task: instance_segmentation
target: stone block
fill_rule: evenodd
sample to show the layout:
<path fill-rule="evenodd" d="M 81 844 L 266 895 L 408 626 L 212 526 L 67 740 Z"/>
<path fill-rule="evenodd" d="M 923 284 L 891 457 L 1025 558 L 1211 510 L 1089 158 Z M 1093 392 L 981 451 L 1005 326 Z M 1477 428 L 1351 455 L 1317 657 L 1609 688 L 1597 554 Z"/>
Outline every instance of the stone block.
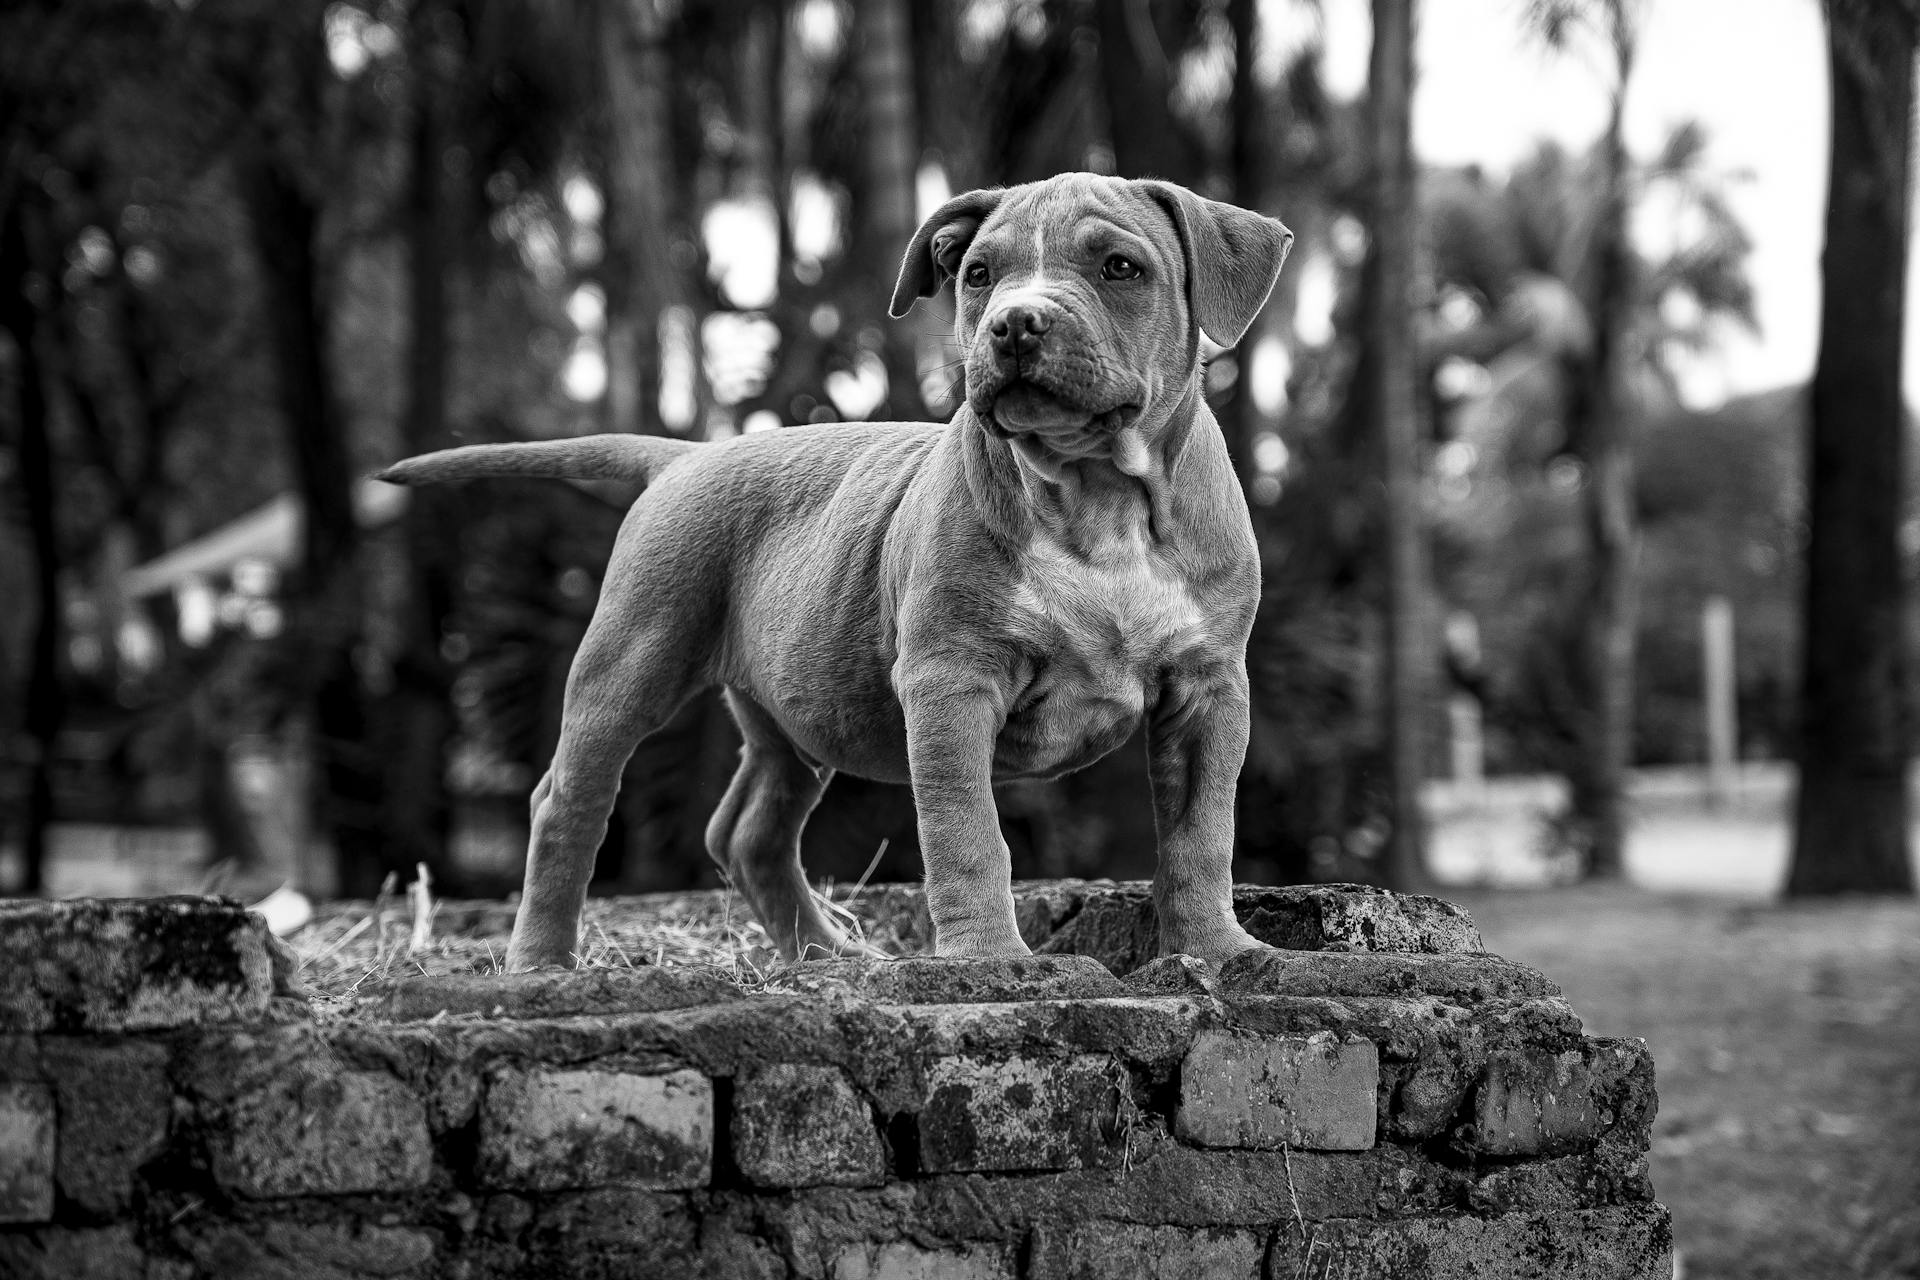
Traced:
<path fill-rule="evenodd" d="M 1645 1150 L 1649 1145 L 1651 1127 L 1658 1111 L 1654 1061 L 1644 1040 L 1636 1038 L 1589 1038 L 1582 1044 L 1594 1082 L 1595 1097 L 1602 1107 L 1601 1119 L 1609 1131 Z"/>
<path fill-rule="evenodd" d="M 1181 1144 L 1157 1130 L 1137 1133 L 1131 1161 L 1119 1167 L 1026 1173 L 1020 1176 L 930 1175 L 889 1188 L 911 1187 L 915 1198 L 914 1224 L 939 1237 L 963 1239 L 1008 1238 L 1039 1226 L 1105 1219 L 1155 1226 L 1266 1228 L 1296 1207 L 1306 1217 L 1365 1217 L 1454 1203 L 1460 1179 L 1395 1147 L 1381 1146 L 1367 1153 L 1199 1149 Z M 903 1214 L 895 1208 L 886 1219 L 897 1222 Z"/>
<path fill-rule="evenodd" d="M 832 1280 L 1015 1280 L 1016 1271 L 1005 1250 L 988 1246 L 930 1249 L 906 1242 L 892 1242 L 878 1245 L 864 1244 L 845 1247 L 833 1258 Z"/>
<path fill-rule="evenodd" d="M 48 1036 L 43 1042 L 43 1059 L 57 1099 L 59 1119 L 56 1177 L 62 1195 L 90 1212 L 111 1216 L 125 1212 L 131 1205 L 136 1171 L 166 1147 L 174 1097 L 167 1077 L 168 1053 L 163 1046 L 149 1041 L 102 1038 Z"/>
<path fill-rule="evenodd" d="M 50 1089 L 38 1084 L 0 1083 L 0 1222 L 17 1223 L 46 1222 L 52 1215 L 55 1155 L 55 1109 Z"/>
<path fill-rule="evenodd" d="M 432 1152 L 423 1101 L 398 1080 L 384 1072 L 343 1070 L 325 1058 L 289 1064 L 283 1073 L 257 1081 L 231 1100 L 208 1137 L 213 1176 L 222 1187 L 237 1195 L 253 1198 L 416 1190 L 428 1184 L 433 1176 Z"/>
<path fill-rule="evenodd" d="M 1067 1227 L 1051 1225 L 1035 1229 L 1026 1280 L 1260 1280 L 1265 1250 L 1264 1233 L 1244 1229 L 1147 1226 L 1121 1222 L 1090 1221 Z"/>
<path fill-rule="evenodd" d="M 1484 946 L 1466 912 L 1438 898 L 1396 894 L 1367 885 L 1237 886 L 1234 892 L 1234 913 L 1254 937 L 1275 946 L 1296 950 L 1421 953 L 1479 952 Z M 1117 974 L 1128 974 L 1160 954 L 1157 922 L 1148 882 L 1064 881 L 1048 886 L 1016 886 L 1016 903 L 1044 888 L 1055 903 L 1055 927 L 1044 938 L 1026 937 L 1038 952 L 1094 956 Z"/>
<path fill-rule="evenodd" d="M 1124 1158 L 1127 1133 L 1137 1120 L 1126 1070 L 1106 1055 L 1087 1054 L 1064 1059 L 947 1057 L 935 1061 L 927 1068 L 927 1097 L 918 1117 L 920 1167 L 928 1173 L 1065 1169 L 1117 1163 Z"/>
<path fill-rule="evenodd" d="M 1591 1151 L 1554 1158 L 1526 1160 L 1503 1165 L 1469 1179 L 1466 1189 L 1466 1206 L 1481 1215 L 1546 1210 L 1566 1211 L 1653 1201 L 1654 1196 L 1645 1152 L 1625 1143 L 1603 1141 Z"/>
<path fill-rule="evenodd" d="M 490 1017 L 531 1018 L 657 1012 L 743 1000 L 741 989 L 717 972 L 645 965 L 628 968 L 591 968 L 567 971 L 540 971 L 510 974 L 468 974 L 419 977 L 399 982 L 390 988 L 380 1008 L 385 1017 L 398 1021 L 425 1020 L 441 1014 L 477 1014 Z"/>
<path fill-rule="evenodd" d="M 1134 882 L 1115 885 L 1096 883 L 1083 887 L 1079 907 L 1047 939 L 1034 947 L 1037 953 L 1087 956 L 1094 958 L 1116 974 L 1127 975 L 1160 955 L 1157 919 L 1146 882 Z"/>
<path fill-rule="evenodd" d="M 276 993 L 275 947 L 263 921 L 229 899 L 192 897 L 0 903 L 0 969 L 9 975 L 0 997 L 0 1030 L 93 1032 L 154 1029 L 262 1017 Z M 284 965 L 278 989 L 290 990 Z"/>
<path fill-rule="evenodd" d="M 950 1056 L 1001 1057 L 1022 1055 L 1035 1045 L 1059 1046 L 1070 1051 L 1108 1054 L 1139 1065 L 1171 1069 L 1184 1055 L 1199 1025 L 1215 1016 L 1212 1002 L 1194 997 L 1128 996 L 1114 998 L 936 1006 L 884 1006 L 874 1009 L 891 1023 L 890 1033 L 921 1059 Z M 866 1064 L 855 1061 L 847 1063 L 857 1075 Z"/>
<path fill-rule="evenodd" d="M 1124 987 L 1104 965 L 1089 957 L 1052 955 L 974 960 L 911 956 L 885 961 L 843 959 L 803 962 L 784 967 L 771 977 L 768 990 L 781 993 L 842 994 L 890 1004 L 918 1005 L 1099 998 L 1126 994 Z"/>
<path fill-rule="evenodd" d="M 1574 1050 L 1557 1054 L 1529 1054 L 1509 1050 L 1490 1055 L 1485 1076 L 1475 1094 L 1471 1125 L 1455 1136 L 1457 1144 L 1474 1153 L 1502 1157 L 1553 1155 L 1590 1148 L 1606 1125 L 1595 1097 L 1593 1074 L 1584 1051 Z"/>
<path fill-rule="evenodd" d="M 204 1275 L 260 1280 L 420 1280 L 434 1272 L 439 1237 L 433 1232 L 416 1226 L 383 1224 L 361 1220 L 346 1222 L 296 1222 L 272 1220 L 237 1223 L 198 1219 L 174 1233 L 173 1244 L 191 1258 Z"/>
<path fill-rule="evenodd" d="M 123 1224 L 98 1229 L 44 1228 L 28 1231 L 0 1232 L 0 1276 L 16 1280 L 153 1280 L 153 1271 L 134 1237 L 132 1226 Z"/>
<path fill-rule="evenodd" d="M 1177 955 L 1159 957 L 1141 966 L 1126 977 L 1124 984 L 1130 992 L 1143 995 L 1177 996 L 1184 995 L 1211 997 L 1217 994 L 1218 988 L 1214 970 L 1208 962 L 1190 956 Z"/>
<path fill-rule="evenodd" d="M 479 1177 L 484 1187 L 540 1191 L 602 1187 L 688 1189 L 705 1185 L 711 1178 L 714 1114 L 712 1081 L 698 1071 L 683 1069 L 661 1074 L 639 1074 L 608 1070 L 522 1070 L 506 1068 L 493 1073 L 480 1109 Z"/>
<path fill-rule="evenodd" d="M 1220 968 L 1218 982 L 1223 994 L 1355 997 L 1399 997 L 1425 995 L 1471 1002 L 1559 996 L 1559 987 L 1533 969 L 1487 954 L 1385 954 L 1259 950 L 1236 955 Z"/>
<path fill-rule="evenodd" d="M 1333 1220 L 1298 1224 L 1284 1218 L 1268 1261 L 1268 1275 L 1329 1280 L 1505 1280 L 1673 1280 L 1671 1223 L 1663 1205 L 1650 1204 L 1566 1212 L 1491 1216 L 1446 1216 L 1393 1220 Z"/>
<path fill-rule="evenodd" d="M 1343 1039 L 1327 1031 L 1301 1037 L 1251 1038 L 1208 1030 L 1197 1036 L 1182 1065 L 1175 1132 L 1182 1140 L 1202 1146 L 1266 1149 L 1366 1150 L 1375 1142 L 1379 1064 L 1377 1048 L 1369 1040 Z"/>
<path fill-rule="evenodd" d="M 629 1188 L 609 1188 L 541 1197 L 537 1215 L 524 1238 L 524 1254 L 492 1270 L 476 1269 L 473 1277 L 563 1277 L 567 1280 L 789 1280 L 793 1274 L 767 1241 L 758 1237 L 756 1214 L 741 1219 L 728 1211 L 734 1206 L 725 1197 L 700 1197 L 703 1208 L 697 1217 L 690 1209 L 688 1195 Z M 765 1197 L 763 1202 L 792 1203 L 791 1197 Z"/>
<path fill-rule="evenodd" d="M 1481 938 L 1466 910 L 1436 897 L 1396 893 L 1373 886 L 1350 884 L 1323 884 L 1284 887 L 1242 886 L 1235 889 L 1235 909 L 1244 926 L 1258 940 L 1289 950 L 1429 954 L 1485 951 Z"/>
<path fill-rule="evenodd" d="M 749 1068 L 736 1077 L 731 1128 L 733 1156 L 744 1177 L 759 1186 L 784 1188 L 823 1185 L 864 1186 L 883 1183 L 886 1173 L 885 1153 L 871 1111 L 839 1068 L 785 1063 Z"/>

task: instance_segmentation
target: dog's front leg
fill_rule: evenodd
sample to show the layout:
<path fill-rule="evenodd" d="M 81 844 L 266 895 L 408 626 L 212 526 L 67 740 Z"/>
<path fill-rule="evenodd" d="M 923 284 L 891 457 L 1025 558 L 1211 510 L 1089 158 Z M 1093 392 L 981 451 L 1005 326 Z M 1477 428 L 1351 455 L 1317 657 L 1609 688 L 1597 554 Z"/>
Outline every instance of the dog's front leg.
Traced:
<path fill-rule="evenodd" d="M 1149 764 L 1159 851 L 1153 888 L 1162 954 L 1189 954 L 1218 964 L 1258 944 L 1237 922 L 1232 906 L 1232 860 L 1236 782 L 1245 757 L 1249 728 L 1249 691 L 1243 663 L 1168 679 L 1148 727 Z"/>
<path fill-rule="evenodd" d="M 905 715 L 910 773 L 923 858 L 926 894 L 939 956 L 972 958 L 1029 954 L 1016 926 L 1010 884 L 1012 859 L 1000 830 L 991 788 L 994 744 L 1005 718 L 1004 699 L 988 678 L 945 664 L 927 664 L 895 682 Z"/>

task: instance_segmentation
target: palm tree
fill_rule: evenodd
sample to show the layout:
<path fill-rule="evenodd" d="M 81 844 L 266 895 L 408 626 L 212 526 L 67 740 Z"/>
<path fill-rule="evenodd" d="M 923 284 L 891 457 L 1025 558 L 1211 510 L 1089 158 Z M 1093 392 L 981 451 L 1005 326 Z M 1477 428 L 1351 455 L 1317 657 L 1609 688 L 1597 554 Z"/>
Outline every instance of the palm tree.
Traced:
<path fill-rule="evenodd" d="M 1743 268 L 1750 243 L 1723 196 L 1725 180 L 1708 162 L 1706 134 L 1691 124 L 1675 128 L 1659 155 L 1644 165 L 1611 157 L 1607 142 L 1584 165 L 1554 147 L 1544 148 L 1499 186 L 1473 174 L 1429 174 L 1427 196 L 1439 290 L 1480 304 L 1474 323 L 1429 334 L 1429 358 L 1462 357 L 1485 366 L 1486 387 L 1455 416 L 1454 435 L 1476 449 L 1478 474 L 1544 519 L 1552 532 L 1540 555 L 1506 566 L 1521 574 L 1546 574 L 1527 586 L 1526 598 L 1539 601 L 1535 652 L 1520 696 L 1529 716 L 1549 726 L 1548 739 L 1572 786 L 1560 837 L 1588 875 L 1616 874 L 1623 835 L 1624 772 L 1632 722 L 1631 637 L 1618 629 L 1637 625 L 1633 573 L 1637 540 L 1631 427 L 1648 409 L 1677 399 L 1677 357 L 1707 347 L 1724 323 L 1753 324 L 1752 293 Z M 1577 215 L 1605 202 L 1614 186 L 1621 192 L 1620 220 L 1636 201 L 1661 192 L 1698 227 L 1657 259 L 1643 257 L 1601 233 L 1607 219 Z M 1488 536 L 1518 509 L 1495 499 L 1476 499 L 1467 518 Z M 1616 279 L 1603 312 L 1592 282 L 1603 276 Z M 1625 258 L 1604 271 L 1598 263 L 1618 250 Z M 1528 615 L 1525 608 L 1508 608 L 1509 625 Z M 1596 402 L 1608 408 L 1605 425 L 1595 417 Z M 1596 367 L 1608 368 L 1603 396 Z M 1577 519 L 1562 520 L 1570 498 Z M 1569 491 L 1555 494 L 1549 476 Z"/>
<path fill-rule="evenodd" d="M 1587 221 L 1588 248 L 1571 283 L 1586 311 L 1591 330 L 1586 351 L 1576 362 L 1568 412 L 1571 452 L 1586 467 L 1583 506 L 1587 565 L 1576 606 L 1585 622 L 1575 635 L 1582 712 L 1569 777 L 1573 815 L 1585 846 L 1584 868 L 1589 877 L 1616 878 L 1624 872 L 1625 776 L 1631 758 L 1634 651 L 1638 604 L 1635 570 L 1639 542 L 1633 509 L 1633 458 L 1630 420 L 1624 409 L 1619 350 L 1630 297 L 1631 250 L 1628 243 L 1629 163 L 1624 136 L 1625 102 L 1635 63 L 1639 21 L 1636 0 L 1532 0 L 1528 16 L 1549 46 L 1563 48 L 1587 35 L 1598 39 L 1610 67 L 1608 119 L 1594 155 L 1591 213 Z"/>

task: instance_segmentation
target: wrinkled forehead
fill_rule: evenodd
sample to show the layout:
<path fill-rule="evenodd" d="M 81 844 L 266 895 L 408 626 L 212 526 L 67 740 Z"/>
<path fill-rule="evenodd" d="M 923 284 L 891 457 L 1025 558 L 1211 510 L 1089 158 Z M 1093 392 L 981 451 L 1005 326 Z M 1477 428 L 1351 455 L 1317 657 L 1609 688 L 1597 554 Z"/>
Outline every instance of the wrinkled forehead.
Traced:
<path fill-rule="evenodd" d="M 1167 211 L 1135 184 L 1104 176 L 1075 174 L 1011 189 L 979 230 L 975 243 L 1009 264 L 1036 265 L 1035 257 L 1047 262 L 1082 257 L 1098 252 L 1124 252 L 1169 266 L 1181 260 L 1176 230 Z"/>

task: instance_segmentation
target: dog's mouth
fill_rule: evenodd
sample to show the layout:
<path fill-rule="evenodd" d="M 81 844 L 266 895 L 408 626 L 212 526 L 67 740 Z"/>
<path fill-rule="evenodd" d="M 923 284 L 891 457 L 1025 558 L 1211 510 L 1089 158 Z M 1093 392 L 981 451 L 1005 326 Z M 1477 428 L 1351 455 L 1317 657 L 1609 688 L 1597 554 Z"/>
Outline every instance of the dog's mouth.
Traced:
<path fill-rule="evenodd" d="M 1005 435 L 1028 435 L 1038 437 L 1053 451 L 1076 457 L 1102 456 L 1111 450 L 1113 438 L 1138 413 L 1135 406 L 1122 405 L 1102 410 L 1091 408 L 1027 380 L 1010 383 L 994 396 L 989 415 L 992 425 Z"/>
<path fill-rule="evenodd" d="M 1078 432 L 1090 426 L 1097 415 L 1088 408 L 1074 403 L 1031 382 L 1022 381 L 1009 384 L 993 400 L 992 415 L 1006 430 L 1047 435 Z"/>

